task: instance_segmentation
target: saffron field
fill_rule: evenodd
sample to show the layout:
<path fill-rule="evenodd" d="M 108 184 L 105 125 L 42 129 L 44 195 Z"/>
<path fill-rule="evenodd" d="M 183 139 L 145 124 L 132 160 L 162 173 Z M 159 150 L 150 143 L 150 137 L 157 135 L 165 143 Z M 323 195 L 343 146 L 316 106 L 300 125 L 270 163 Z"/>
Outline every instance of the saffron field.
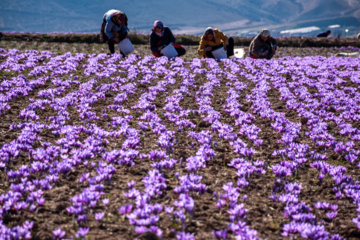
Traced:
<path fill-rule="evenodd" d="M 108 55 L 105 48 L 95 50 L 97 45 L 84 47 L 80 50 L 74 45 L 60 52 L 62 45 L 16 46 L 11 42 L 1 42 L 0 51 L 0 239 L 333 239 L 360 239 L 360 185 L 359 181 L 360 129 L 360 59 L 331 56 L 338 51 L 360 51 L 354 48 L 308 49 L 279 49 L 276 58 L 271 60 L 235 59 L 216 60 L 196 58 L 195 47 L 187 47 L 188 54 L 182 58 L 150 57 L 148 48 L 137 48 L 136 53 L 123 58 L 118 54 Z"/>

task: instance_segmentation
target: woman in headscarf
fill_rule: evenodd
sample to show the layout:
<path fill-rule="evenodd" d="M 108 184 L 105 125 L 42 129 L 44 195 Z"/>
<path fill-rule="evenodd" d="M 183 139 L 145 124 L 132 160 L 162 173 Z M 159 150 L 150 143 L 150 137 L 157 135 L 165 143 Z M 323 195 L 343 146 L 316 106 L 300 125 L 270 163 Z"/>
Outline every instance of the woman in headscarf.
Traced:
<path fill-rule="evenodd" d="M 115 52 L 114 44 L 117 43 L 116 44 L 120 43 L 123 39 L 128 38 L 127 17 L 124 13 L 120 11 L 115 9 L 111 9 L 105 13 L 103 17 L 103 21 L 100 34 L 100 42 L 104 42 L 108 43 L 109 49 L 112 54 Z"/>
<path fill-rule="evenodd" d="M 162 22 L 158 20 L 156 20 L 153 25 L 149 38 L 150 47 L 152 52 L 155 57 L 159 57 L 162 56 L 161 51 L 163 48 L 170 44 L 172 44 L 180 57 L 186 53 L 186 52 L 185 48 L 179 45 L 175 44 L 175 40 L 176 40 L 171 31 L 168 27 L 164 26 Z"/>
<path fill-rule="evenodd" d="M 234 55 L 234 41 L 232 37 L 227 37 L 223 32 L 216 28 L 207 27 L 203 35 L 201 37 L 198 49 L 198 55 L 202 57 L 209 58 L 214 58 L 212 51 L 213 51 L 220 48 L 224 48 L 227 52 L 227 57 Z"/>
<path fill-rule="evenodd" d="M 271 35 L 269 30 L 265 29 L 262 29 L 258 35 L 254 38 L 250 44 L 249 51 L 249 53 L 250 57 L 254 59 L 261 58 L 271 59 L 275 54 L 277 48 L 276 41 Z"/>

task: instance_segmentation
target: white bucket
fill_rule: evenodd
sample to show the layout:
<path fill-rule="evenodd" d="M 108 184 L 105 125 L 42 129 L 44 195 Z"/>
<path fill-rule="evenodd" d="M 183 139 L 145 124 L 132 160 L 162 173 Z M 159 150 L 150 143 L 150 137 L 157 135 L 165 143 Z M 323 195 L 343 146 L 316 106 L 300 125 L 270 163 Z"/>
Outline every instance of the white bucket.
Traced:
<path fill-rule="evenodd" d="M 213 51 L 212 52 L 212 53 L 215 59 L 220 59 L 227 58 L 227 54 L 224 49 L 223 47 L 217 49 Z"/>
<path fill-rule="evenodd" d="M 161 51 L 161 54 L 169 58 L 169 59 L 174 57 L 178 55 L 177 51 L 176 50 L 172 44 L 167 45 L 165 48 L 164 47 Z"/>
<path fill-rule="evenodd" d="M 134 47 L 128 38 L 126 38 L 122 40 L 118 45 L 119 48 L 121 52 L 125 54 L 126 55 L 130 54 L 133 50 L 134 52 Z"/>
<path fill-rule="evenodd" d="M 335 54 L 335 57 L 347 57 L 358 58 L 359 56 L 359 52 L 355 52 L 351 53 L 340 52 L 340 53 Z"/>
<path fill-rule="evenodd" d="M 243 48 L 237 48 L 239 49 L 234 49 L 234 54 L 235 58 L 243 58 L 245 53 Z"/>

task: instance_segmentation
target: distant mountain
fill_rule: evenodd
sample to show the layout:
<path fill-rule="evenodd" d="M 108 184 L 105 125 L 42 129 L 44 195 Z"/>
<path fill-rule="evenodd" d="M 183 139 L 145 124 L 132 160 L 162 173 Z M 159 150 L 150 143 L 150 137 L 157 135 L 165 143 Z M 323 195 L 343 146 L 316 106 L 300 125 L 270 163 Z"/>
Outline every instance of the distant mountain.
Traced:
<path fill-rule="evenodd" d="M 314 26 L 318 27 L 319 31 L 327 29 L 330 25 L 341 25 L 335 29 L 344 35 L 344 30 L 348 29 L 347 34 L 356 34 L 360 29 L 360 0 L 269 0 L 265 1 L 255 0 L 250 1 L 244 0 L 166 0 L 162 1 L 156 0 L 134 0 L 130 1 L 120 0 L 5 0 L 0 1 L 0 31 L 11 32 L 99 32 L 103 14 L 111 8 L 116 8 L 125 12 L 129 19 L 129 30 L 145 33 L 149 32 L 154 21 L 160 19 L 176 33 L 201 34 L 206 27 L 210 26 L 217 27 L 229 34 L 236 35 L 254 35 L 263 27 L 269 28 L 274 35 L 279 34 L 281 30 Z"/>

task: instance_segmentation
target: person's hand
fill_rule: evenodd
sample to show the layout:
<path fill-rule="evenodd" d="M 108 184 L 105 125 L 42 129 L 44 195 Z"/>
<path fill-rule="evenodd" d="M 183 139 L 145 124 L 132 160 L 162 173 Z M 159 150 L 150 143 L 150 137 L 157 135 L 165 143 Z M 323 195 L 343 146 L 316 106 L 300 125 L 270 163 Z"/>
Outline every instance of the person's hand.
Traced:
<path fill-rule="evenodd" d="M 261 56 L 266 56 L 268 53 L 268 51 L 265 51 L 259 54 Z"/>
<path fill-rule="evenodd" d="M 204 49 L 207 53 L 207 51 L 211 51 L 212 49 L 212 47 L 210 46 L 209 46 Z"/>
<path fill-rule="evenodd" d="M 163 46 L 161 46 L 157 49 L 160 51 L 165 47 Z"/>
<path fill-rule="evenodd" d="M 226 52 L 227 48 L 227 45 L 224 44 L 224 49 Z"/>

